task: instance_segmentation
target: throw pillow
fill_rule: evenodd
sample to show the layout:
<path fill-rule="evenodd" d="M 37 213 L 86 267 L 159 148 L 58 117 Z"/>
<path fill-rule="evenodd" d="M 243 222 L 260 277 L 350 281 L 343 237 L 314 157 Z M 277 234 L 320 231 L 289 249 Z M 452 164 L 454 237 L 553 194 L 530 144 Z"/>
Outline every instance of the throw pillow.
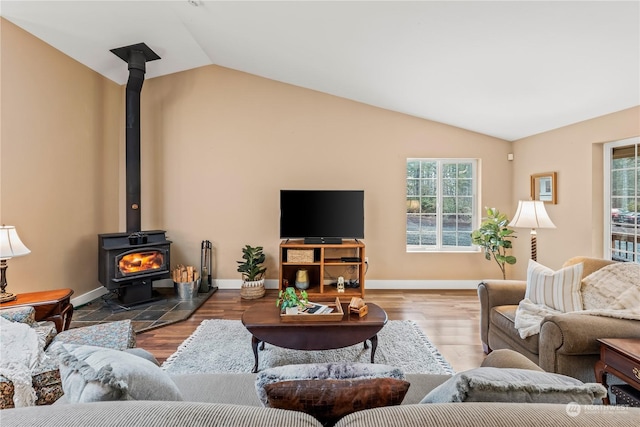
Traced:
<path fill-rule="evenodd" d="M 366 379 L 318 380 L 301 380 L 285 381 L 269 384 L 265 386 L 268 402 L 270 407 L 304 412 L 316 418 L 325 426 L 331 426 L 344 416 L 353 412 L 366 409 L 386 406 L 399 405 L 402 401 L 410 385 L 408 382 L 392 378 L 370 378 Z"/>
<path fill-rule="evenodd" d="M 52 351 L 58 358 L 60 363 L 60 372 L 65 397 L 69 403 L 77 403 L 112 400 L 158 400 L 173 401 L 182 400 L 181 393 L 168 375 L 152 362 L 142 357 L 122 351 L 101 347 L 61 343 L 54 343 Z"/>
<path fill-rule="evenodd" d="M 311 364 L 288 365 L 266 369 L 258 373 L 256 377 L 256 391 L 260 400 L 264 406 L 269 406 L 265 388 L 267 384 L 291 380 L 330 379 L 342 379 L 387 378 L 404 379 L 404 374 L 402 370 L 398 368 L 381 364 L 355 363 L 313 363 Z"/>
<path fill-rule="evenodd" d="M 564 404 L 574 402 L 579 404 L 590 405 L 594 403 L 594 399 L 606 396 L 606 390 L 601 384 L 593 383 L 583 383 L 577 379 L 562 375 L 525 369 L 481 367 L 456 374 L 444 383 L 434 389 L 423 398 L 421 403 L 476 402 L 552 403 Z"/>
<path fill-rule="evenodd" d="M 529 260 L 527 275 L 527 282 L 525 296 L 535 304 L 541 304 L 559 311 L 568 312 L 582 310 L 582 303 L 580 291 L 583 264 L 581 263 L 566 267 L 554 272 L 553 270 L 540 264 L 533 260 Z"/>
<path fill-rule="evenodd" d="M 582 284 L 583 309 L 587 310 L 610 309 L 610 308 L 621 309 L 629 308 L 633 306 L 635 301 L 629 298 L 619 298 L 624 293 L 629 291 L 629 296 L 640 293 L 640 264 L 631 262 L 626 262 L 607 265 L 592 273 L 583 279 Z M 625 301 L 629 303 L 628 307 L 621 306 L 620 301 Z"/>
<path fill-rule="evenodd" d="M 148 360 L 157 366 L 160 366 L 160 364 L 153 354 L 147 351 L 142 348 L 137 347 L 135 348 L 130 348 L 123 350 L 127 353 L 141 357 Z"/>
<path fill-rule="evenodd" d="M 32 326 L 36 324 L 35 317 L 35 308 L 31 306 L 27 306 L 25 307 L 21 307 L 4 309 L 0 310 L 0 317 L 2 317 L 13 322 L 20 323 L 24 323 L 28 325 Z"/>

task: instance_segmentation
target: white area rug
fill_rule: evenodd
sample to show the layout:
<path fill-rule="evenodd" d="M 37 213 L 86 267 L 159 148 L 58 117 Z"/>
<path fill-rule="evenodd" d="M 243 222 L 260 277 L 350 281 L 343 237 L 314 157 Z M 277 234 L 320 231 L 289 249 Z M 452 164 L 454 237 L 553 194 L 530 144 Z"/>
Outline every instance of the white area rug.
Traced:
<path fill-rule="evenodd" d="M 192 335 L 181 344 L 176 352 L 163 363 L 162 368 L 171 375 L 197 373 L 235 373 L 250 372 L 255 362 L 251 346 L 251 335 L 239 320 L 229 320 L 213 319 L 203 321 Z M 389 321 L 378 334 L 378 344 L 374 363 L 385 364 L 401 368 L 406 373 L 454 374 L 453 369 L 413 321 Z M 264 350 L 259 351 L 259 370 L 290 364 L 334 362 L 353 362 L 370 363 L 370 347 L 366 349 L 360 344 L 340 349 L 320 351 L 302 351 L 286 349 L 267 344 Z"/>

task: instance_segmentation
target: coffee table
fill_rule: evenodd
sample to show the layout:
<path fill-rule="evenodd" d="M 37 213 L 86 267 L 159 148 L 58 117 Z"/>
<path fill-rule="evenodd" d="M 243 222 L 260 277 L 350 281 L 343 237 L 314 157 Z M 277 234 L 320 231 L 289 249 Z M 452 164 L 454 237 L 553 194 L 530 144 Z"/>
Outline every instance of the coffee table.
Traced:
<path fill-rule="evenodd" d="M 258 372 L 258 345 L 260 350 L 264 349 L 264 344 L 268 343 L 280 347 L 297 350 L 325 350 L 343 348 L 363 342 L 364 348 L 368 348 L 367 340 L 371 342 L 371 363 L 374 363 L 375 352 L 377 348 L 377 334 L 387 322 L 387 313 L 376 304 L 368 303 L 368 314 L 362 317 L 349 313 L 348 304 L 342 303 L 344 315 L 340 321 L 302 322 L 283 322 L 280 317 L 280 312 L 273 302 L 256 303 L 242 314 L 242 323 L 252 335 L 251 343 L 254 355 L 255 362 L 252 372 Z"/>

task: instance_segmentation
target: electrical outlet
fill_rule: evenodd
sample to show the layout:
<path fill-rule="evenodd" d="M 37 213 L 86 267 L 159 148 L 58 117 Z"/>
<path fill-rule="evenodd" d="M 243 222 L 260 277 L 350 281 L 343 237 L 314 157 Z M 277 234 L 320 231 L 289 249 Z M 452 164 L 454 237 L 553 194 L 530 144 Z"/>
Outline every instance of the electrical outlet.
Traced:
<path fill-rule="evenodd" d="M 368 257 L 365 257 L 364 260 L 365 263 L 368 263 Z"/>

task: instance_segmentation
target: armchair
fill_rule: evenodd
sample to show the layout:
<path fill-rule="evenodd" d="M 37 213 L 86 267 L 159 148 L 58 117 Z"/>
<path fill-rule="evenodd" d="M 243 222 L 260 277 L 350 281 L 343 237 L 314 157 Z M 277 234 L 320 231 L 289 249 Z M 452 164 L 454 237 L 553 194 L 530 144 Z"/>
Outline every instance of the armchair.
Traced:
<path fill-rule="evenodd" d="M 595 382 L 594 365 L 599 360 L 600 348 L 597 338 L 635 337 L 640 339 L 640 321 L 591 315 L 566 313 L 546 316 L 541 323 L 540 333 L 522 339 L 515 327 L 515 316 L 518 305 L 525 295 L 526 281 L 510 280 L 486 280 L 478 285 L 478 294 L 481 306 L 480 319 L 481 339 L 485 353 L 498 349 L 512 349 L 524 355 L 546 371 L 567 375 L 588 382 Z M 564 266 L 572 265 L 580 262 L 584 263 L 583 278 L 614 261 L 583 257 L 574 257 L 567 261 Z"/>

